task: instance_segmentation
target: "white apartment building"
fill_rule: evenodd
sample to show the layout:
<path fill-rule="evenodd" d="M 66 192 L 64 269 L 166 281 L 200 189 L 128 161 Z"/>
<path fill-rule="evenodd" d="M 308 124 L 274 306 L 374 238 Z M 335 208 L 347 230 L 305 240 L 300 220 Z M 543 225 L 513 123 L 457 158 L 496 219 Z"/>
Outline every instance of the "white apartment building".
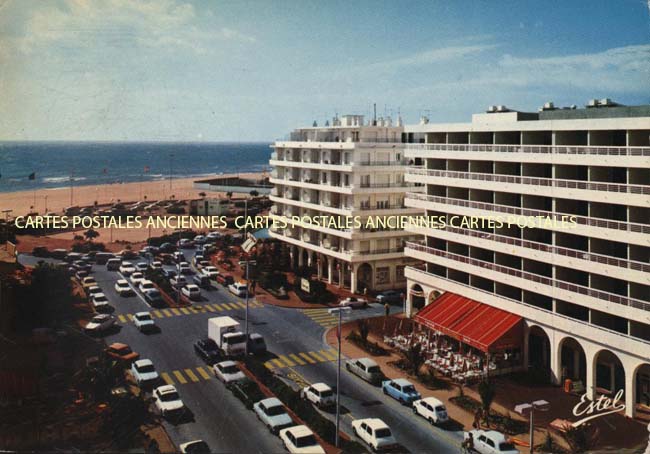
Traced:
<path fill-rule="evenodd" d="M 401 122 L 393 126 L 391 119 L 380 119 L 366 124 L 362 115 L 346 115 L 339 118 L 335 117 L 330 125 L 301 128 L 292 132 L 288 141 L 275 142 L 270 164 L 274 167 L 270 180 L 274 186 L 270 198 L 274 203 L 270 215 L 272 219 L 283 219 L 287 223 L 293 216 L 304 217 L 331 216 L 339 220 L 358 218 L 362 220 L 370 216 L 383 216 L 417 214 L 421 210 L 404 206 L 404 197 L 407 187 L 415 185 L 405 182 L 404 176 L 406 168 Z M 404 242 L 411 238 L 401 230 L 359 228 L 355 226 L 340 229 L 303 223 L 292 227 L 271 229 L 271 236 L 288 243 L 295 266 L 309 265 L 317 269 L 318 277 L 331 283 L 357 291 L 406 287 L 405 266 L 414 261 L 404 257 Z"/>
<path fill-rule="evenodd" d="M 441 229 L 413 228 L 407 229 L 425 240 L 406 243 L 405 256 L 423 261 L 425 266 L 407 267 L 408 292 L 407 309 L 410 315 L 431 303 L 442 293 L 449 292 L 516 315 L 522 318 L 521 367 L 543 366 L 557 385 L 568 379 L 583 381 L 590 398 L 623 390 L 627 416 L 650 410 L 650 106 L 620 106 L 608 100 L 591 100 L 586 108 L 555 109 L 549 102 L 536 113 L 524 113 L 493 106 L 487 112 L 473 115 L 470 123 L 429 124 L 426 120 L 417 125 L 405 125 L 405 157 L 414 161 L 406 173 L 406 182 L 425 185 L 425 192 L 407 192 L 405 205 L 431 216 L 574 216 L 578 226 L 573 229 L 548 224 L 532 228 L 479 226 L 471 228 L 449 226 Z"/>

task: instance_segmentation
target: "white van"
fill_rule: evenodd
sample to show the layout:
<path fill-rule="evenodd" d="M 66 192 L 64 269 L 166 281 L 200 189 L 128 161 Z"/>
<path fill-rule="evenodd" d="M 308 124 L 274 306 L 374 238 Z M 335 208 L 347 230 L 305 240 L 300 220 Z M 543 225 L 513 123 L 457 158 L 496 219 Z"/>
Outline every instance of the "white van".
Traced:
<path fill-rule="evenodd" d="M 241 297 L 245 297 L 247 292 L 247 286 L 245 283 L 241 282 L 236 282 L 228 286 L 230 292 L 237 296 Z"/>

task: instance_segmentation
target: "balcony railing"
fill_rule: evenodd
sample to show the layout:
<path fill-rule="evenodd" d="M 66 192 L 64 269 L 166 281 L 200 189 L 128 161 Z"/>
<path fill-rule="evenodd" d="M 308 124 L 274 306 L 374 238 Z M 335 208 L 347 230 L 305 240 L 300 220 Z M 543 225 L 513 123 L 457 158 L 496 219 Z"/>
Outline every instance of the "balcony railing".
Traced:
<path fill-rule="evenodd" d="M 610 156 L 650 156 L 650 147 L 619 147 L 597 146 L 572 146 L 530 145 L 463 144 L 406 144 L 406 149 L 433 151 L 468 152 L 498 152 L 548 154 L 556 154 Z"/>
<path fill-rule="evenodd" d="M 430 169 L 408 168 L 407 173 L 413 175 L 423 175 L 444 178 L 452 178 L 469 180 L 540 186 L 573 189 L 600 191 L 650 195 L 650 186 L 633 185 L 612 183 L 600 183 L 575 180 L 567 180 L 548 178 L 491 174 Z"/>
<path fill-rule="evenodd" d="M 370 161 L 352 162 L 353 165 L 364 166 L 393 166 L 404 165 L 408 164 L 409 160 L 390 160 L 388 161 Z"/>
<path fill-rule="evenodd" d="M 374 255 L 394 253 L 402 252 L 404 251 L 404 247 L 402 245 L 401 247 L 387 248 L 382 249 L 364 250 L 353 251 L 353 253 L 357 254 L 368 255 Z"/>
<path fill-rule="evenodd" d="M 650 341 L 612 330 L 584 321 L 532 305 L 519 300 L 514 299 L 507 297 L 495 292 L 486 290 L 479 288 L 425 271 L 419 267 L 413 266 L 409 266 L 408 269 L 413 270 L 424 275 L 443 280 L 472 290 L 503 299 L 525 306 L 529 308 L 543 312 L 576 323 L 582 324 L 598 330 L 644 343 L 650 345 Z"/>
<path fill-rule="evenodd" d="M 407 199 L 421 200 L 430 202 L 496 212 L 521 216 L 553 216 L 560 213 L 542 210 L 530 209 L 490 203 L 464 200 L 460 199 L 422 194 L 420 193 L 408 192 L 406 195 Z M 650 234 L 650 225 L 639 224 L 596 218 L 581 216 L 574 216 L 577 224 L 594 227 L 639 233 Z"/>
<path fill-rule="evenodd" d="M 449 259 L 469 265 L 491 270 L 500 273 L 538 283 L 552 287 L 599 299 L 612 303 L 619 304 L 647 311 L 650 311 L 650 303 L 619 295 L 551 278 L 541 275 L 473 258 L 444 251 L 413 242 L 407 242 L 406 246 L 411 249 L 440 257 Z"/>
<path fill-rule="evenodd" d="M 592 253 L 585 251 L 562 247 L 508 236 L 461 228 L 446 226 L 443 230 L 462 235 L 483 239 L 526 248 L 577 259 L 585 260 L 601 264 L 645 272 L 650 274 L 650 264 Z"/>
<path fill-rule="evenodd" d="M 358 187 L 365 188 L 381 188 L 402 187 L 412 187 L 416 185 L 416 184 L 408 182 L 389 182 L 385 183 L 361 183 Z"/>
<path fill-rule="evenodd" d="M 395 204 L 391 205 L 373 206 L 369 206 L 363 205 L 358 207 L 359 210 L 364 211 L 386 210 L 397 209 L 403 209 L 408 208 L 403 204 Z"/>

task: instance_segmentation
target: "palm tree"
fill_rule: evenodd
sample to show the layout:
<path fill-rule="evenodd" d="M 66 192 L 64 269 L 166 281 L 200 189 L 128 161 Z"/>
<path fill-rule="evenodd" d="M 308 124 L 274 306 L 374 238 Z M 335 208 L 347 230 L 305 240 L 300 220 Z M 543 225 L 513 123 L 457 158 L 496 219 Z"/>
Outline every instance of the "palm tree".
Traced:
<path fill-rule="evenodd" d="M 100 235 L 98 232 L 91 228 L 84 233 L 84 235 L 87 240 L 92 242 L 93 240 L 94 239 L 100 236 Z"/>
<path fill-rule="evenodd" d="M 486 426 L 489 427 L 489 414 L 491 405 L 494 399 L 496 393 L 496 389 L 493 383 L 487 380 L 485 380 L 480 383 L 478 387 L 478 391 L 480 396 L 483 409 Z"/>

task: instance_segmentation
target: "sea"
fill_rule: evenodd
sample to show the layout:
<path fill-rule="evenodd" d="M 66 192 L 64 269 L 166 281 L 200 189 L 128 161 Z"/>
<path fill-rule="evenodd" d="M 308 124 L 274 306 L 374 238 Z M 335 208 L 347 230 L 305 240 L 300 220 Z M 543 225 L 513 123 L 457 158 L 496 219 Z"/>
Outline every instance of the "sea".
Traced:
<path fill-rule="evenodd" d="M 82 142 L 0 142 L 0 192 L 8 192 L 49 188 L 68 187 L 71 181 L 76 186 L 159 180 L 171 178 L 198 177 L 210 175 L 270 171 L 269 161 L 271 150 L 268 143 L 164 143 Z"/>

